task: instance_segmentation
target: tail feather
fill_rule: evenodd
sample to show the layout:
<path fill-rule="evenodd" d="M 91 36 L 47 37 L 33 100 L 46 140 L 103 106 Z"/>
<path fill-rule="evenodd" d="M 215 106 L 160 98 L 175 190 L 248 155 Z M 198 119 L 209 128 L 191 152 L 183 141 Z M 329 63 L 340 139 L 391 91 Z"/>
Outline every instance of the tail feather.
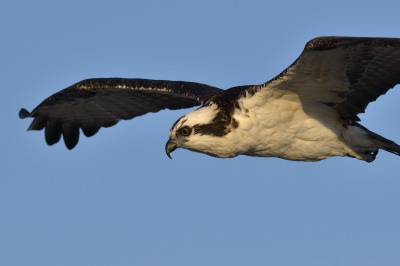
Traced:
<path fill-rule="evenodd" d="M 400 145 L 397 144 L 393 141 L 385 138 L 369 130 L 363 126 L 356 122 L 352 121 L 351 125 L 356 126 L 360 128 L 366 133 L 369 138 L 369 139 L 372 143 L 371 147 L 365 150 L 366 147 L 364 147 L 364 151 L 362 151 L 362 156 L 364 160 L 368 162 L 372 162 L 375 158 L 378 153 L 379 149 L 381 149 L 394 154 L 400 156 Z"/>
<path fill-rule="evenodd" d="M 374 141 L 378 148 L 397 155 L 400 156 L 400 146 L 393 141 L 385 138 L 376 133 L 373 132 L 369 130 L 361 125 L 357 123 L 357 126 L 362 127 Z"/>
<path fill-rule="evenodd" d="M 373 134 L 370 134 L 371 138 L 377 141 L 378 147 L 386 151 L 397 155 L 400 156 L 400 146 L 393 141 L 392 141 L 381 136 L 375 133 L 371 132 Z"/>

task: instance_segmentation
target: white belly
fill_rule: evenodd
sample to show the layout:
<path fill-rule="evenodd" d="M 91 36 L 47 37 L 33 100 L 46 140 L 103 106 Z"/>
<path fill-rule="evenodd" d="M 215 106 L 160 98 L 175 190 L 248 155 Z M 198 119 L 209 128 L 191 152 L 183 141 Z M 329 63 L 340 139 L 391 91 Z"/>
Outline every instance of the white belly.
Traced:
<path fill-rule="evenodd" d="M 337 115 L 334 110 L 322 104 L 317 112 L 310 112 L 306 113 L 303 109 L 297 95 L 290 95 L 286 94 L 281 97 L 270 97 L 267 102 L 257 102 L 254 98 L 241 100 L 240 105 L 242 109 L 236 109 L 235 113 L 233 117 L 239 124 L 238 128 L 234 129 L 226 136 L 234 145 L 236 155 L 245 155 L 265 157 L 277 157 L 290 160 L 317 161 L 334 156 L 342 156 L 351 155 L 351 151 L 342 140 L 343 128 Z"/>

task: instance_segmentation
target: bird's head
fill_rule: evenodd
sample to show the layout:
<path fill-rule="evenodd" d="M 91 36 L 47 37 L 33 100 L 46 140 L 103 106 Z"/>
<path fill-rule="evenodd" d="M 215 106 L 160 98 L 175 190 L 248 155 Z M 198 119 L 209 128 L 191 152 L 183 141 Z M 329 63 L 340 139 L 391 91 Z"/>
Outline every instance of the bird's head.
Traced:
<path fill-rule="evenodd" d="M 165 147 L 167 155 L 171 158 L 170 153 L 179 148 L 184 148 L 193 151 L 207 154 L 216 157 L 232 157 L 229 147 L 223 140 L 226 135 L 230 132 L 231 119 L 214 104 L 201 107 L 191 112 L 177 120 L 172 127 L 169 134 L 169 139 Z"/>

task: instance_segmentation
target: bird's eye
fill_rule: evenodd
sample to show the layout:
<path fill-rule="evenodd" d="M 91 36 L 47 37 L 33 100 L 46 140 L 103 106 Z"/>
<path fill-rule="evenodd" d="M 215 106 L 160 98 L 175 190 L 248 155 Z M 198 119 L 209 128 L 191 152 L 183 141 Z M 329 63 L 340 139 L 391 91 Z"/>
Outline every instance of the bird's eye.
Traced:
<path fill-rule="evenodd" d="M 179 131 L 182 136 L 189 136 L 191 133 L 191 129 L 188 127 L 184 127 L 179 130 Z"/>

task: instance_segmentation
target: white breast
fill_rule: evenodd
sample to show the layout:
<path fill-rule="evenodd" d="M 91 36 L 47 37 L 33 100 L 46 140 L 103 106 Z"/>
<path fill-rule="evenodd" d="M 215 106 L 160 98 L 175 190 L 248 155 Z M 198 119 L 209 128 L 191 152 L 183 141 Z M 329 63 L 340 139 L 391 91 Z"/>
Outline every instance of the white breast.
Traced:
<path fill-rule="evenodd" d="M 246 97 L 239 100 L 240 109 L 236 109 L 233 118 L 240 123 L 238 127 L 225 137 L 234 145 L 236 154 L 265 157 L 277 157 L 292 160 L 317 161 L 333 156 L 343 156 L 351 154 L 351 150 L 342 142 L 341 137 L 343 128 L 340 119 L 335 111 L 322 103 L 312 108 L 307 108 L 308 114 L 304 111 L 298 95 L 292 92 L 275 90 L 276 91 L 266 91 L 260 92 L 253 96 Z"/>

